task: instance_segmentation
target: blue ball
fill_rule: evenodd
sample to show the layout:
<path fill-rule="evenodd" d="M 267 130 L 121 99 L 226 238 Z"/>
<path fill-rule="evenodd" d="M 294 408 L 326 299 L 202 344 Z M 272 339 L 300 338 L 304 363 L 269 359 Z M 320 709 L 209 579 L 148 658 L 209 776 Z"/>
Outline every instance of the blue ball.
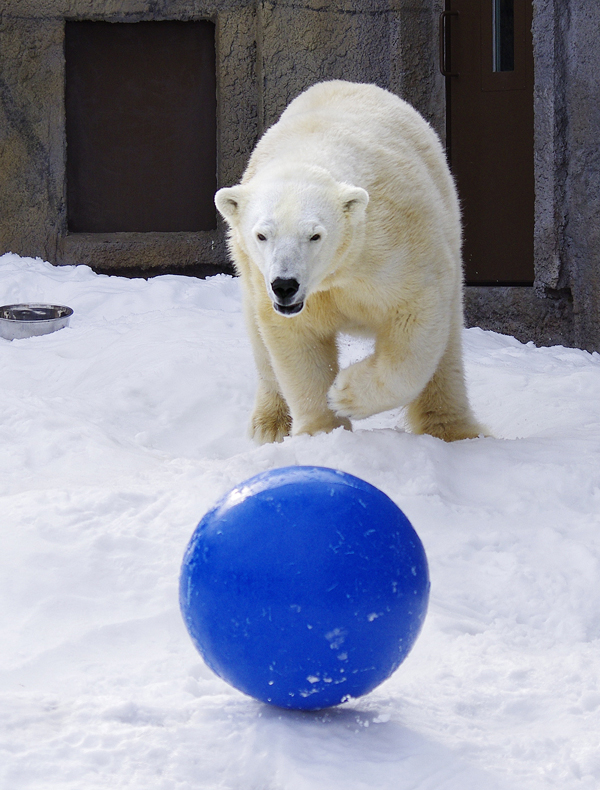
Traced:
<path fill-rule="evenodd" d="M 295 466 L 264 472 L 237 486 L 204 516 L 193 534 L 184 557 L 180 580 L 180 606 L 189 634 L 208 666 L 229 684 L 258 700 L 285 708 L 308 710 L 324 708 L 366 694 L 388 678 L 407 656 L 421 629 L 426 613 L 430 587 L 426 556 L 421 542 L 405 515 L 383 492 L 357 477 L 327 468 Z"/>

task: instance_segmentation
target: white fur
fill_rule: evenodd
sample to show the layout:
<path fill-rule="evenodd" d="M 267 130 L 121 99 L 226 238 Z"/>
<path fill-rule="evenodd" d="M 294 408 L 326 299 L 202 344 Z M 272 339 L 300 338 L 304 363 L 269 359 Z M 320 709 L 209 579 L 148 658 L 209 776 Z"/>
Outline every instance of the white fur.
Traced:
<path fill-rule="evenodd" d="M 260 442 L 279 440 L 289 433 L 328 431 L 383 410 L 406 405 L 412 429 L 448 440 L 477 436 L 482 430 L 471 414 L 465 391 L 461 349 L 462 287 L 460 215 L 455 190 L 439 140 L 427 123 L 406 102 L 375 86 L 336 81 L 317 84 L 295 99 L 257 144 L 240 185 L 219 190 L 214 201 L 230 226 L 229 243 L 233 261 L 242 279 L 245 315 L 260 379 L 250 432 Z M 375 351 L 370 357 L 339 372 L 335 336 L 342 331 L 374 335 Z"/>

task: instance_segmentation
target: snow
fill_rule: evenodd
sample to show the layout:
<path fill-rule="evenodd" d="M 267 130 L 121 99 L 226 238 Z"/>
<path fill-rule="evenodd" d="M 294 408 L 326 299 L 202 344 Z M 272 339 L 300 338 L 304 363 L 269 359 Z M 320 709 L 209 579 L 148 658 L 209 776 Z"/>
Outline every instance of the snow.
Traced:
<path fill-rule="evenodd" d="M 0 479 L 2 547 L 0 554 L 0 787 L 4 790 L 95 790 L 101 788 L 143 790 L 584 790 L 600 788 L 600 356 L 562 347 L 540 348 L 476 328 L 465 331 L 468 382 L 474 409 L 495 437 L 450 444 L 405 432 L 401 413 L 387 413 L 356 424 L 354 431 L 288 439 L 281 444 L 255 447 L 245 435 L 256 377 L 242 319 L 238 281 L 222 275 L 206 280 L 165 275 L 148 281 L 96 275 L 85 266 L 55 268 L 44 262 L 8 254 L 0 257 L 0 304 L 32 301 L 70 305 L 75 311 L 68 328 L 44 337 L 0 342 Z M 194 650 L 178 612 L 177 587 L 182 555 L 198 520 L 224 492 L 260 471 L 290 464 L 313 464 L 342 469 L 380 487 L 404 510 L 425 544 L 433 591 L 425 626 L 410 656 L 394 675 L 370 695 L 326 711 L 308 714 L 273 709 L 242 695 L 211 674 Z M 341 339 L 344 364 L 369 352 L 367 343 Z"/>

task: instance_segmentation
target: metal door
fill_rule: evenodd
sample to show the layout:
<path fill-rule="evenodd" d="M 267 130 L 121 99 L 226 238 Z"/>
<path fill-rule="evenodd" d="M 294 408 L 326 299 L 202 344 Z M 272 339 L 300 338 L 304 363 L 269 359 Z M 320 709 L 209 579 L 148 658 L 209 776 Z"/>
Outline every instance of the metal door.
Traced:
<path fill-rule="evenodd" d="M 467 283 L 482 285 L 530 285 L 534 278 L 533 250 L 534 188 L 533 161 L 533 93 L 532 0 L 447 0 L 447 6 L 440 19 L 440 66 L 447 79 L 447 140 L 450 164 L 456 179 L 463 211 L 465 276 Z"/>

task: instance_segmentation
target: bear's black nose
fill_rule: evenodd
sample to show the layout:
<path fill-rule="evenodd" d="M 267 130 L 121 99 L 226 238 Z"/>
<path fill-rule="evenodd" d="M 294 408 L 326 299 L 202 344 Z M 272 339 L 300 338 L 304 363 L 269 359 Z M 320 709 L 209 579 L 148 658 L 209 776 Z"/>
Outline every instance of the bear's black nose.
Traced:
<path fill-rule="evenodd" d="M 299 288 L 299 282 L 295 279 L 276 278 L 271 284 L 273 292 L 279 301 L 283 301 L 290 299 L 296 294 Z"/>

